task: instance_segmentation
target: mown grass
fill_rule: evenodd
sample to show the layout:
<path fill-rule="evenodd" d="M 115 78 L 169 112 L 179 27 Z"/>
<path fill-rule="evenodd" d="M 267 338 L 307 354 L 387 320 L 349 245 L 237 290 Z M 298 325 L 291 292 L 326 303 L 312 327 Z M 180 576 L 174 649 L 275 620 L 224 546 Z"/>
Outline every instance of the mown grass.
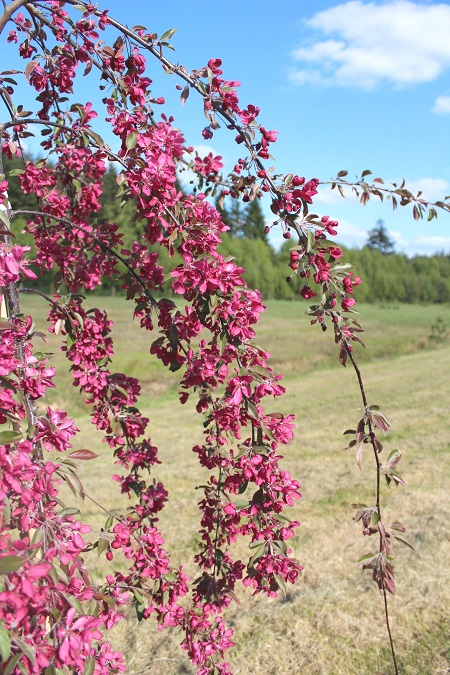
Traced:
<path fill-rule="evenodd" d="M 341 432 L 355 424 L 361 404 L 353 371 L 338 364 L 332 335 L 310 326 L 301 303 L 270 302 L 256 341 L 271 352 L 276 369 L 286 373 L 287 396 L 273 404 L 282 412 L 296 412 L 298 428 L 295 440 L 286 449 L 285 467 L 302 482 L 302 499 L 289 515 L 303 523 L 293 542 L 294 554 L 305 568 L 300 582 L 282 599 L 253 598 L 247 590 L 240 593 L 241 604 L 229 609 L 228 620 L 235 630 L 236 647 L 227 655 L 236 674 L 364 675 L 393 672 L 384 625 L 382 599 L 368 573 L 361 572 L 358 557 L 376 548 L 376 542 L 361 535 L 360 527 L 352 521 L 352 502 L 373 503 L 375 487 L 373 459 L 367 452 L 363 473 L 358 468 Z M 407 488 L 383 488 L 383 507 L 387 523 L 397 519 L 406 524 L 417 553 L 399 545 L 396 552 L 397 595 L 389 602 L 401 673 L 412 675 L 435 675 L 449 672 L 450 588 L 449 558 L 450 486 L 450 345 L 435 346 L 427 339 L 438 315 L 450 326 L 450 308 L 414 306 L 384 307 L 362 306 L 360 319 L 366 328 L 366 351 L 357 350 L 370 402 L 381 406 L 393 423 L 386 440 L 386 453 L 397 447 L 404 453 L 400 466 Z M 183 562 L 188 573 L 196 573 L 190 561 L 196 548 L 198 492 L 194 489 L 203 476 L 190 449 L 201 436 L 201 424 L 191 405 L 178 406 L 175 377 L 150 360 L 148 349 L 153 337 L 130 323 L 131 309 L 117 298 L 97 298 L 115 320 L 116 368 L 138 376 L 143 382 L 142 408 L 151 418 L 152 439 L 160 448 L 161 463 L 154 473 L 168 488 L 171 501 L 160 519 L 168 550 L 177 564 Z M 157 630 L 152 621 L 137 624 L 132 615 L 113 630 L 114 645 L 124 649 L 130 674 L 174 675 L 193 672 L 179 647 L 180 633 Z M 82 482 L 96 500 L 118 510 L 128 505 L 109 478 L 115 471 L 109 450 L 89 423 L 89 419 L 68 378 L 61 374 L 62 393 L 49 392 L 48 404 L 64 404 L 76 414 L 80 432 L 73 447 L 90 447 L 103 457 L 83 464 Z M 96 530 L 102 526 L 106 517 L 87 499 L 82 509 Z M 104 558 L 95 560 L 98 577 L 109 569 Z M 35 299 L 27 299 L 28 309 L 36 309 Z M 51 337 L 50 348 L 58 341 Z"/>

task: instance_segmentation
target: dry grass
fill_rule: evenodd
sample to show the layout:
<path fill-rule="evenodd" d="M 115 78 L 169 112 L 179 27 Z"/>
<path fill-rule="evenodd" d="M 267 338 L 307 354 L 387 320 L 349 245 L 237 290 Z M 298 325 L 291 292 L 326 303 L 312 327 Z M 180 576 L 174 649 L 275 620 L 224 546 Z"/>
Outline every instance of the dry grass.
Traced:
<path fill-rule="evenodd" d="M 364 675 L 392 672 L 384 626 L 382 600 L 368 573 L 361 572 L 357 559 L 376 547 L 376 542 L 361 536 L 360 529 L 352 520 L 351 502 L 373 503 L 375 467 L 368 452 L 363 473 L 358 470 L 351 451 L 346 451 L 342 431 L 354 425 L 360 404 L 353 371 L 330 363 L 336 352 L 330 336 L 307 326 L 302 306 L 296 303 L 271 304 L 257 341 L 272 351 L 275 362 L 289 368 L 287 396 L 275 406 L 283 412 L 296 412 L 298 427 L 296 439 L 286 450 L 285 466 L 303 485 L 302 499 L 290 515 L 303 522 L 294 541 L 295 553 L 305 568 L 301 581 L 282 599 L 253 598 L 245 591 L 241 594 L 242 604 L 229 610 L 228 620 L 236 632 L 236 647 L 227 655 L 237 675 L 259 674 Z M 390 602 L 393 630 L 398 651 L 400 671 L 409 675 L 436 675 L 450 672 L 450 577 L 449 573 L 450 471 L 450 348 L 428 349 L 427 337 L 437 314 L 450 319 L 450 309 L 420 308 L 383 309 L 372 307 L 362 314 L 370 342 L 363 370 L 370 402 L 379 404 L 393 421 L 386 445 L 387 453 L 396 446 L 404 452 L 400 468 L 408 488 L 382 488 L 385 519 L 404 522 L 417 553 L 398 545 L 396 564 L 398 593 Z M 170 491 L 170 504 L 160 519 L 168 549 L 177 563 L 191 558 L 195 548 L 198 494 L 194 488 L 202 480 L 190 447 L 201 435 L 201 428 L 190 406 L 179 407 L 172 383 L 156 366 L 146 366 L 145 353 L 151 337 L 129 329 L 124 312 L 116 302 L 106 301 L 118 318 L 118 367 L 130 366 L 144 375 L 144 410 L 151 417 L 152 439 L 160 448 L 162 463 L 155 472 Z M 130 675 L 173 675 L 193 672 L 179 647 L 180 633 L 165 631 L 159 632 L 151 621 L 139 624 L 131 617 L 117 626 L 113 636 L 116 647 L 124 648 Z M 110 475 L 115 471 L 107 449 L 84 417 L 75 447 L 100 448 L 105 460 L 85 463 L 82 481 L 97 500 L 120 510 L 125 504 L 111 486 Z M 86 515 L 97 529 L 106 520 L 95 506 L 86 502 Z M 107 571 L 105 558 L 96 561 L 98 575 Z M 312 368 L 304 350 L 319 354 Z M 73 406 L 73 391 L 66 388 L 63 397 Z M 186 571 L 195 572 L 189 562 Z"/>

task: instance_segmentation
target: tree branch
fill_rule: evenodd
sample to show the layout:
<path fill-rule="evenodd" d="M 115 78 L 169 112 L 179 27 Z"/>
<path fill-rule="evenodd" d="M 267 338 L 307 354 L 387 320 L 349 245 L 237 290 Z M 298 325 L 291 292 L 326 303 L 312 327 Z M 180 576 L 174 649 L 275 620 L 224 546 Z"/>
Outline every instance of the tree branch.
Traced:
<path fill-rule="evenodd" d="M 29 0 L 14 0 L 10 5 L 6 6 L 3 13 L 0 17 L 0 34 L 2 33 L 3 29 L 8 22 L 11 18 L 15 11 L 29 2 Z"/>

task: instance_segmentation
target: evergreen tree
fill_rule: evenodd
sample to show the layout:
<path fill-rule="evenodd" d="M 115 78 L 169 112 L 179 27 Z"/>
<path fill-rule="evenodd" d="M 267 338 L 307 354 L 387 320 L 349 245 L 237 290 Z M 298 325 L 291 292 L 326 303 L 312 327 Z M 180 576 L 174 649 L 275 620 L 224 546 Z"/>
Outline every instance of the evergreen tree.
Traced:
<path fill-rule="evenodd" d="M 376 249 L 386 255 L 392 254 L 394 252 L 395 242 L 389 235 L 383 220 L 379 219 L 376 223 L 376 227 L 369 231 L 368 234 L 367 246 L 371 249 Z"/>
<path fill-rule="evenodd" d="M 215 206 L 221 215 L 222 221 L 230 228 L 229 233 L 232 237 L 243 236 L 244 232 L 245 212 L 242 206 L 242 202 L 238 199 L 232 199 L 230 209 L 220 202 L 218 197 L 215 202 Z"/>
<path fill-rule="evenodd" d="M 239 199 L 233 199 L 231 203 L 231 207 L 228 212 L 230 221 L 229 225 L 230 227 L 230 236 L 238 236 L 240 237 L 244 235 L 245 219 L 245 212 L 242 203 Z"/>
<path fill-rule="evenodd" d="M 245 219 L 243 227 L 243 235 L 250 239 L 261 239 L 267 243 L 268 241 L 267 235 L 265 232 L 265 226 L 266 228 L 265 220 L 259 199 L 256 198 L 249 203 L 245 211 Z"/>
<path fill-rule="evenodd" d="M 23 159 L 14 155 L 10 160 L 6 154 L 3 157 L 3 167 L 5 174 L 9 181 L 8 188 L 8 198 L 13 209 L 18 210 L 34 210 L 39 209 L 38 201 L 34 193 L 24 194 L 20 186 L 20 181 L 18 175 L 9 176 L 9 172 L 23 171 L 25 164 L 30 158 L 26 156 Z"/>

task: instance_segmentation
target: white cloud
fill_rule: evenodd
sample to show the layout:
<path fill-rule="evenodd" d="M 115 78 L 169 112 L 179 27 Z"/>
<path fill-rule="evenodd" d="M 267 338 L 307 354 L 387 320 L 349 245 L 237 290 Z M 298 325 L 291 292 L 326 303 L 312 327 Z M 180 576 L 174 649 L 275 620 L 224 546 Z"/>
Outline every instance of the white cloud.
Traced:
<path fill-rule="evenodd" d="M 450 252 L 450 237 L 440 236 L 433 236 L 417 235 L 414 240 L 413 245 L 414 243 L 415 250 L 422 252 L 425 254 L 435 253 L 437 251 L 443 251 Z"/>
<path fill-rule="evenodd" d="M 406 183 L 406 188 L 415 195 L 419 192 L 422 192 L 422 198 L 432 202 L 434 201 L 443 200 L 450 192 L 450 184 L 446 179 L 438 178 L 429 178 L 425 177 L 420 179 L 408 181 Z M 395 181 L 399 184 L 400 184 L 400 181 Z"/>
<path fill-rule="evenodd" d="M 337 228 L 338 233 L 334 239 L 343 244 L 350 247 L 363 247 L 367 240 L 368 232 L 363 226 L 354 224 L 343 219 L 339 219 L 339 224 Z"/>
<path fill-rule="evenodd" d="M 395 242 L 397 250 L 405 251 L 409 248 L 411 243 L 404 237 L 403 233 L 398 230 L 388 230 L 389 236 L 393 238 Z"/>
<path fill-rule="evenodd" d="M 433 109 L 432 107 L 432 112 L 437 114 L 442 115 L 450 114 L 450 96 L 441 96 L 436 99 Z"/>
<path fill-rule="evenodd" d="M 409 256 L 420 254 L 421 255 L 432 255 L 439 251 L 443 251 L 450 252 L 450 237 L 434 235 L 434 236 L 417 234 L 407 237 L 404 233 L 397 230 L 393 230 L 389 229 L 389 235 L 394 239 L 396 250 L 404 253 Z"/>
<path fill-rule="evenodd" d="M 369 89 L 384 81 L 399 86 L 411 85 L 434 80 L 450 67 L 450 5 L 441 3 L 432 5 L 410 0 L 391 0 L 384 2 L 350 0 L 318 13 L 305 22 L 308 27 L 318 31 L 326 38 L 300 47 L 292 52 L 292 58 L 302 66 L 291 71 L 290 78 L 295 83 L 317 82 L 345 86 L 356 86 Z"/>
<path fill-rule="evenodd" d="M 359 199 L 351 188 L 347 186 L 344 186 L 344 190 L 345 198 L 342 197 L 337 188 L 336 187 L 333 191 L 329 185 L 320 185 L 318 194 L 314 198 L 314 204 L 313 209 L 322 205 L 326 206 L 335 205 L 341 205 L 351 201 L 359 201 Z"/>

